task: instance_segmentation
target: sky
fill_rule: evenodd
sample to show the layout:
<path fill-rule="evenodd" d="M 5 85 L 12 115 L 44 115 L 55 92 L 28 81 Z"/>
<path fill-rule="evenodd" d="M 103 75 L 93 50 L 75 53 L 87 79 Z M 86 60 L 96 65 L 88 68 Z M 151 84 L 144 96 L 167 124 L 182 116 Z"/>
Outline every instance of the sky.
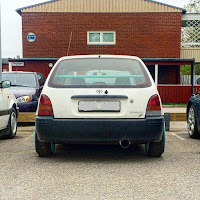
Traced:
<path fill-rule="evenodd" d="M 21 16 L 14 11 L 19 8 L 39 3 L 44 2 L 46 1 L 44 0 L 0 0 L 1 2 L 1 28 L 2 48 L 2 57 L 5 58 L 13 58 L 18 56 L 22 57 L 22 23 Z M 157 0 L 157 1 L 168 4 L 183 8 L 189 1 L 190 0 Z"/>

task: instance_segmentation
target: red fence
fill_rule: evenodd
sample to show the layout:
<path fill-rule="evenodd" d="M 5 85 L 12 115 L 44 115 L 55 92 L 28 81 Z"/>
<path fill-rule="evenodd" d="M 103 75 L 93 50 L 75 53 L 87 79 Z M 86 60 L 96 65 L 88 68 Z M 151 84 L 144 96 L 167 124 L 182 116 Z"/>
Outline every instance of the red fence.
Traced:
<path fill-rule="evenodd" d="M 159 85 L 158 88 L 159 94 L 160 92 L 161 99 L 163 103 L 186 103 L 190 97 L 191 95 L 191 86 L 177 85 Z M 200 86 L 194 86 L 194 92 L 198 91 L 200 87 Z"/>

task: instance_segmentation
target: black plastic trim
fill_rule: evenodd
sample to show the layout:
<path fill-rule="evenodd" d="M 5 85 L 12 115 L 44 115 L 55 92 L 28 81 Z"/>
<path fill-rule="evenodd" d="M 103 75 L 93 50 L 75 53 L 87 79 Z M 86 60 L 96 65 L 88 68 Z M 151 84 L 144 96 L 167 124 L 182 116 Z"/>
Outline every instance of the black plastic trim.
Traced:
<path fill-rule="evenodd" d="M 124 95 L 75 95 L 70 98 L 72 99 L 86 99 L 84 98 L 91 99 L 95 99 L 93 98 L 98 99 L 128 99 L 128 96 Z"/>
<path fill-rule="evenodd" d="M 30 101 L 32 102 L 20 103 L 16 104 L 20 107 L 21 106 L 34 106 L 38 104 L 38 101 Z"/>
<path fill-rule="evenodd" d="M 189 59 L 175 58 L 142 58 L 140 59 L 144 62 L 170 62 L 168 61 L 173 62 L 193 62 L 195 61 L 194 57 L 193 59 Z M 60 59 L 58 58 L 22 58 L 18 59 L 16 58 L 12 59 L 14 58 L 9 58 L 8 61 L 10 62 L 31 61 L 57 61 Z"/>
<path fill-rule="evenodd" d="M 161 140 L 163 132 L 164 122 L 164 116 L 156 117 L 150 117 L 143 119 L 119 119 L 113 118 L 105 119 L 86 119 L 88 118 L 80 119 L 56 119 L 52 117 L 48 117 L 36 116 L 36 130 L 40 141 L 48 142 L 63 143 L 91 143 L 95 142 L 99 143 L 103 142 L 108 143 L 114 142 L 115 143 L 119 143 L 119 141 L 125 138 L 134 143 L 135 142 L 143 143 L 150 142 L 157 142 Z"/>

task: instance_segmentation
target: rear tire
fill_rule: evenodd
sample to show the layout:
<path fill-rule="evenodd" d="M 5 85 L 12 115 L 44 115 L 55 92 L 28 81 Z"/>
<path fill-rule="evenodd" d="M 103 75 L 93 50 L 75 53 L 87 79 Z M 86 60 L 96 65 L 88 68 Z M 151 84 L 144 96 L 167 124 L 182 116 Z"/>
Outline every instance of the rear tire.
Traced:
<path fill-rule="evenodd" d="M 162 138 L 160 142 L 150 142 L 146 144 L 145 145 L 145 149 L 148 156 L 153 157 L 159 157 L 164 153 L 165 149 L 165 142 L 166 138 L 165 129 L 165 125 L 164 128 Z"/>
<path fill-rule="evenodd" d="M 50 142 L 43 142 L 39 141 L 36 131 L 35 132 L 35 149 L 37 153 L 38 153 L 40 157 L 49 157 L 53 155 L 55 150 L 55 144 L 54 144 Z"/>
<path fill-rule="evenodd" d="M 191 138 L 196 139 L 200 138 L 200 134 L 197 127 L 197 123 L 195 110 L 193 105 L 192 104 L 189 108 L 189 110 L 187 114 L 187 121 L 188 133 L 190 137 Z"/>
<path fill-rule="evenodd" d="M 17 113 L 15 109 L 13 108 L 12 107 L 9 119 L 7 128 L 1 132 L 3 132 L 3 134 L 0 138 L 3 139 L 11 139 L 15 137 L 16 136 L 17 128 Z"/>

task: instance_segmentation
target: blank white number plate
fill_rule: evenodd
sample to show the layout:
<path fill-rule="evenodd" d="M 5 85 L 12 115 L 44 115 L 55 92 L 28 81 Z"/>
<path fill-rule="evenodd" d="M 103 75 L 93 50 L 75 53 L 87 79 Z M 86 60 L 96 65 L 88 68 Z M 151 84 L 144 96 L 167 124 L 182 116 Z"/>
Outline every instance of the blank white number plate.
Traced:
<path fill-rule="evenodd" d="M 79 112 L 120 112 L 121 106 L 121 105 L 120 101 L 79 101 L 78 106 Z"/>

